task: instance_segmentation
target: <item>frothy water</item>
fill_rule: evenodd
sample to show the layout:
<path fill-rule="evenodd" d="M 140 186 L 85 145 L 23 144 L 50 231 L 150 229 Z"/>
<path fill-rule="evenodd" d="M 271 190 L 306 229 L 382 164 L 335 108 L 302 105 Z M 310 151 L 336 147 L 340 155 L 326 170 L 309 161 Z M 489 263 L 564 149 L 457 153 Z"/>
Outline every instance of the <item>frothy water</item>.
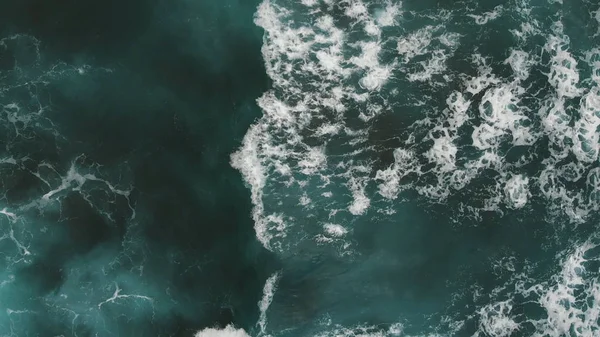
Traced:
<path fill-rule="evenodd" d="M 48 3 L 39 1 L 7 2 L 0 5 L 0 336 L 386 337 L 391 336 L 547 337 L 600 335 L 600 233 L 597 228 L 600 197 L 600 5 L 597 1 L 523 0 L 494 1 L 374 0 L 151 1 Z"/>
<path fill-rule="evenodd" d="M 500 4 L 460 1 L 455 3 L 395 1 L 291 1 L 265 0 L 258 6 L 254 23 L 264 29 L 262 55 L 273 87 L 256 100 L 264 114 L 248 130 L 241 146 L 231 157 L 231 165 L 240 171 L 251 191 L 257 240 L 283 260 L 282 281 L 305 274 L 303 281 L 292 282 L 274 298 L 273 319 L 283 322 L 272 328 L 273 335 L 364 336 L 592 336 L 599 333 L 596 287 L 598 276 L 595 224 L 599 207 L 600 96 L 598 36 L 598 4 L 591 2 L 564 3 L 560 1 L 510 1 Z M 309 291 L 304 287 L 317 288 L 308 303 L 294 294 Z M 312 265 L 310 271 L 297 271 L 304 262 Z M 411 282 L 427 282 L 429 289 L 422 289 Z"/>
<path fill-rule="evenodd" d="M 242 329 L 237 329 L 229 324 L 228 326 L 222 329 L 212 328 L 207 328 L 203 330 L 196 333 L 194 337 L 248 337 L 249 335 Z"/>
<path fill-rule="evenodd" d="M 477 190 L 483 202 L 463 202 L 461 207 L 469 212 L 460 216 L 479 216 L 481 211 L 503 212 L 507 209 L 525 207 L 530 197 L 543 198 L 550 212 L 567 215 L 570 222 L 579 223 L 586 221 L 590 212 L 598 209 L 593 183 L 598 155 L 598 82 L 589 74 L 582 80 L 577 62 L 584 62 L 588 71 L 595 68 L 594 49 L 572 50 L 563 23 L 563 11 L 558 4 L 552 16 L 536 3 L 514 2 L 506 13 L 501 5 L 483 14 L 464 13 L 465 2 L 451 8 L 404 11 L 401 3 L 348 1 L 332 3 L 311 2 L 304 5 L 266 1 L 259 6 L 254 22 L 265 29 L 263 56 L 274 87 L 257 100 L 265 115 L 247 132 L 242 148 L 232 156 L 232 164 L 241 171 L 252 190 L 257 235 L 265 247 L 284 250 L 300 236 L 315 237 L 321 221 L 363 215 L 374 203 L 381 204 L 377 209 L 392 208 L 400 191 L 412 190 L 436 203 Z M 506 52 L 486 55 L 480 49 L 488 48 L 498 32 L 475 27 L 498 19 L 519 27 L 503 38 L 513 40 Z M 315 218 L 312 225 L 297 224 L 305 213 Z M 398 121 L 395 132 L 387 131 L 384 120 Z M 473 24 L 464 16 L 476 18 Z"/>

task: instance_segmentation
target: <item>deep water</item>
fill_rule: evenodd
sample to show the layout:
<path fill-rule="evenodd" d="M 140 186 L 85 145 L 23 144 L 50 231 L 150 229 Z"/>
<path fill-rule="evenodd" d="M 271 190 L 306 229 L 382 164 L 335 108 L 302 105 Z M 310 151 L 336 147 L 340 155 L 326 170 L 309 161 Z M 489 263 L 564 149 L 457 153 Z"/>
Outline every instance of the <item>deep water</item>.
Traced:
<path fill-rule="evenodd" d="M 252 23 L 257 1 L 0 1 L 0 167 L 1 191 L 0 207 L 7 215 L 0 215 L 2 265 L 0 273 L 0 336 L 190 336 L 206 326 L 224 326 L 231 323 L 251 331 L 260 314 L 256 303 L 260 300 L 265 279 L 273 272 L 272 259 L 256 240 L 250 215 L 250 199 L 238 172 L 229 166 L 229 155 L 238 147 L 251 121 L 261 115 L 254 100 L 270 86 L 260 53 L 262 31 Z"/>

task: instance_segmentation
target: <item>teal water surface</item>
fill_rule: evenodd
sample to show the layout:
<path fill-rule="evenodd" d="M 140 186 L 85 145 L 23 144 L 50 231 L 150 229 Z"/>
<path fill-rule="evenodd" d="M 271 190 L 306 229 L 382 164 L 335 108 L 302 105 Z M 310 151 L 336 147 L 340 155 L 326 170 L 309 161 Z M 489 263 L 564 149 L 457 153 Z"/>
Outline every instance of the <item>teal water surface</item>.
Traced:
<path fill-rule="evenodd" d="M 198 337 L 297 336 L 373 337 L 392 336 L 597 336 L 600 332 L 600 254 L 597 225 L 600 206 L 600 6 L 596 1 L 509 0 L 505 1 L 317 0 L 215 1 L 211 0 L 55 1 L 24 0 L 0 2 L 0 253 L 0 336 L 194 336 Z"/>
<path fill-rule="evenodd" d="M 250 329 L 258 317 L 257 305 L 265 278 L 272 272 L 266 250 L 256 241 L 249 216 L 250 202 L 238 173 L 229 166 L 229 154 L 238 146 L 250 122 L 260 114 L 253 101 L 269 86 L 260 54 L 262 32 L 251 22 L 257 3 L 248 2 L 94 1 L 7 1 L 0 3 L 0 43 L 1 165 L 2 197 L 0 202 L 2 237 L 0 336 L 191 336 L 202 327 L 232 323 Z"/>

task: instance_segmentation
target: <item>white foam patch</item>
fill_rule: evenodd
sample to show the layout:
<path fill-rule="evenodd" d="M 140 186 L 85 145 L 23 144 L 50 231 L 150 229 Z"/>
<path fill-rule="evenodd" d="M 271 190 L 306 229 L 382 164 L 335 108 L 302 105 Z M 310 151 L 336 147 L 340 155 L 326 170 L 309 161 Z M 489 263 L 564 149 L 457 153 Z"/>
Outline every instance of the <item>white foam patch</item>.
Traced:
<path fill-rule="evenodd" d="M 348 255 L 352 255 L 351 244 L 350 242 L 346 241 L 347 234 L 349 233 L 349 229 L 339 224 L 333 223 L 325 223 L 323 226 L 323 232 L 316 235 L 314 239 L 316 243 L 321 245 L 324 244 L 331 245 L 336 243 L 338 247 L 338 252 L 341 256 Z M 332 211 L 333 215 L 338 212 Z"/>
<path fill-rule="evenodd" d="M 510 336 L 515 332 L 519 330 L 519 324 L 515 322 L 512 312 L 513 304 L 509 301 L 504 301 L 484 306 L 478 311 L 479 319 L 479 330 L 472 336 L 475 337 L 483 336 L 498 337 L 506 337 Z"/>
<path fill-rule="evenodd" d="M 472 95 L 478 94 L 479 93 L 486 88 L 492 85 L 498 84 L 500 81 L 492 71 L 488 60 L 487 60 L 479 54 L 476 53 L 472 55 L 473 63 L 477 66 L 478 70 L 478 76 L 472 77 L 465 83 L 466 87 L 466 91 Z"/>
<path fill-rule="evenodd" d="M 446 172 L 454 170 L 456 167 L 455 163 L 456 159 L 457 147 L 453 144 L 452 140 L 447 133 L 445 135 L 434 139 L 434 144 L 430 149 L 425 155 L 429 160 L 437 165 L 442 172 Z"/>
<path fill-rule="evenodd" d="M 461 92 L 453 91 L 449 96 L 446 101 L 450 112 L 447 120 L 451 129 L 455 131 L 465 123 L 469 120 L 469 116 L 467 115 L 467 111 L 471 103 Z"/>
<path fill-rule="evenodd" d="M 427 26 L 419 30 L 406 36 L 400 38 L 397 43 L 397 50 L 399 54 L 404 56 L 404 61 L 407 62 L 416 56 L 426 54 L 428 51 L 428 46 L 430 45 L 435 27 L 431 26 Z"/>
<path fill-rule="evenodd" d="M 524 290 L 525 294 L 539 296 L 538 302 L 546 310 L 547 318 L 532 322 L 540 335 L 551 336 L 562 336 L 567 335 L 574 331 L 577 336 L 596 336 L 600 330 L 598 323 L 600 318 L 600 285 L 596 270 L 594 271 L 595 277 L 587 277 L 586 263 L 591 257 L 597 260 L 598 256 L 585 256 L 598 245 L 588 241 L 578 247 L 564 259 L 560 273 L 554 276 L 549 284 L 539 284 Z"/>
<path fill-rule="evenodd" d="M 600 8 L 595 11 L 591 13 L 593 18 L 596 20 L 599 26 L 597 31 L 593 37 L 600 36 Z"/>
<path fill-rule="evenodd" d="M 600 260 L 598 239 L 594 236 L 588 240 L 574 246 L 559 254 L 557 271 L 552 275 L 537 280 L 529 274 L 535 269 L 535 264 L 526 264 L 520 272 L 515 272 L 514 259 L 507 259 L 500 263 L 511 277 L 507 282 L 498 286 L 483 296 L 489 297 L 489 302 L 480 306 L 473 315 L 468 316 L 468 319 L 476 319 L 478 328 L 472 337 L 524 335 L 542 337 L 577 336 L 589 337 L 597 336 L 600 331 L 600 275 L 596 263 Z M 527 307 L 526 315 L 514 309 Z M 475 299 L 480 299 L 483 294 L 478 294 Z M 478 292 L 476 286 L 473 291 Z"/>
<path fill-rule="evenodd" d="M 445 32 L 440 35 L 439 33 L 444 31 L 443 27 L 429 25 L 400 37 L 397 41 L 396 50 L 403 58 L 405 65 L 404 67 L 400 67 L 400 71 L 407 73 L 407 78 L 412 82 L 422 82 L 431 81 L 433 76 L 443 74 L 447 69 L 446 61 L 452 56 L 459 44 L 460 35 L 453 32 Z M 427 59 L 417 61 L 414 67 L 411 64 L 415 58 L 423 59 L 423 55 L 428 55 Z M 445 81 L 449 80 L 446 76 Z"/>
<path fill-rule="evenodd" d="M 600 280 L 597 268 L 590 269 L 590 262 L 599 260 L 596 238 L 591 239 L 572 248 L 562 256 L 558 272 L 547 279 L 535 281 L 524 272 L 514 274 L 514 266 L 511 272 L 513 276 L 507 284 L 500 286 L 492 291 L 491 297 L 508 291 L 507 295 L 509 299 L 482 306 L 477 312 L 480 327 L 474 336 L 508 336 L 520 330 L 534 331 L 528 335 L 553 337 L 566 336 L 584 336 L 589 337 L 596 336 L 600 330 L 599 322 L 600 316 Z M 531 305 L 537 305 L 543 314 L 537 317 L 517 315 L 513 312 L 513 306 L 524 303 Z"/>
<path fill-rule="evenodd" d="M 380 89 L 387 81 L 391 74 L 393 65 L 382 66 L 379 62 L 379 54 L 381 50 L 381 46 L 379 43 L 370 41 L 371 42 L 359 42 L 358 45 L 361 49 L 361 53 L 359 56 L 350 58 L 350 62 L 355 65 L 360 69 L 364 70 L 365 74 L 359 82 L 360 87 L 371 91 Z"/>
<path fill-rule="evenodd" d="M 532 58 L 527 52 L 520 50 L 516 50 L 512 49 L 509 57 L 505 60 L 505 64 L 509 64 L 513 71 L 517 79 L 523 81 L 529 77 L 530 73 L 530 69 L 537 61 Z"/>
<path fill-rule="evenodd" d="M 375 13 L 375 20 L 378 26 L 381 27 L 395 26 L 397 23 L 397 17 L 401 15 L 401 9 L 402 3 L 393 3 L 389 1 L 383 10 L 377 10 Z"/>
<path fill-rule="evenodd" d="M 504 189 L 507 199 L 507 204 L 514 208 L 520 208 L 526 205 L 528 200 L 529 194 L 528 186 L 529 182 L 529 179 L 519 174 L 520 175 L 515 175 L 508 180 L 507 181 Z"/>
<path fill-rule="evenodd" d="M 574 133 L 572 138 L 574 143 L 572 149 L 573 152 L 579 161 L 586 163 L 595 163 L 598 159 L 598 154 L 600 150 L 600 141 L 598 132 L 600 125 L 600 87 L 595 87 L 581 98 L 579 113 L 579 118 L 575 123 L 573 129 Z"/>
<path fill-rule="evenodd" d="M 591 78 L 595 83 L 596 85 L 600 84 L 600 49 L 596 48 L 594 48 L 585 53 L 585 59 L 586 63 L 590 66 L 591 70 Z"/>
<path fill-rule="evenodd" d="M 488 23 L 488 22 L 496 19 L 501 15 L 503 11 L 503 7 L 500 5 L 495 7 L 492 11 L 486 12 L 480 15 L 472 14 L 467 14 L 467 15 L 475 20 L 476 24 L 480 25 L 484 25 Z"/>
<path fill-rule="evenodd" d="M 375 180 L 383 181 L 379 185 L 379 193 L 386 198 L 391 199 L 396 199 L 400 191 L 407 187 L 401 185 L 400 180 L 404 177 L 412 173 L 417 173 L 416 169 L 417 165 L 415 156 L 411 151 L 399 148 L 394 150 L 394 164 L 385 170 L 379 170 L 376 174 Z"/>
<path fill-rule="evenodd" d="M 579 73 L 577 69 L 577 62 L 573 56 L 569 53 L 568 48 L 569 43 L 568 38 L 564 33 L 562 23 L 556 22 L 553 28 L 554 34 L 549 36 L 544 47 L 545 51 L 549 53 L 552 57 L 550 71 L 547 75 L 549 83 L 555 87 L 558 97 L 561 98 L 565 97 L 570 98 L 576 97 L 581 94 L 581 90 L 578 86 L 579 82 Z"/>
<path fill-rule="evenodd" d="M 365 191 L 365 187 L 366 181 L 352 178 L 349 185 L 352 192 L 353 201 L 352 202 L 348 209 L 349 209 L 350 213 L 354 215 L 360 215 L 364 213 L 368 209 L 370 205 L 370 199 L 366 195 Z"/>
<path fill-rule="evenodd" d="M 410 73 L 408 77 L 410 81 L 430 81 L 434 75 L 438 75 L 443 73 L 446 69 L 446 62 L 449 57 L 449 54 L 443 50 L 439 49 L 441 50 L 436 50 L 431 53 L 431 57 L 424 61 L 419 62 L 422 68 L 422 70 L 418 72 Z"/>
<path fill-rule="evenodd" d="M 500 141 L 498 138 L 506 133 L 510 133 L 512 137 L 512 143 L 515 145 L 532 145 L 536 139 L 529 127 L 526 126 L 529 120 L 526 116 L 523 108 L 519 107 L 519 100 L 518 96 L 523 93 L 522 88 L 513 83 L 504 85 L 488 90 L 483 97 L 479 109 L 480 115 L 490 128 L 492 135 L 487 136 L 488 140 L 486 144 L 494 148 L 498 146 Z"/>
<path fill-rule="evenodd" d="M 363 325 L 359 325 L 352 327 L 347 327 L 340 325 L 329 326 L 327 330 L 315 334 L 315 337 L 375 337 L 398 336 L 406 336 L 403 332 L 404 328 L 401 323 L 395 323 L 390 325 L 388 329 L 381 328 L 376 326 Z"/>
<path fill-rule="evenodd" d="M 337 224 L 328 223 L 324 225 L 324 229 L 327 234 L 336 237 L 341 237 L 345 236 L 348 232 L 348 230 L 342 226 L 338 224 Z"/>
<path fill-rule="evenodd" d="M 207 328 L 197 332 L 193 337 L 251 337 L 242 329 L 236 329 L 233 325 L 229 325 L 223 329 L 213 328 Z"/>
<path fill-rule="evenodd" d="M 318 0 L 301 0 L 301 3 L 306 6 L 308 7 L 312 7 L 316 5 L 318 2 Z"/>

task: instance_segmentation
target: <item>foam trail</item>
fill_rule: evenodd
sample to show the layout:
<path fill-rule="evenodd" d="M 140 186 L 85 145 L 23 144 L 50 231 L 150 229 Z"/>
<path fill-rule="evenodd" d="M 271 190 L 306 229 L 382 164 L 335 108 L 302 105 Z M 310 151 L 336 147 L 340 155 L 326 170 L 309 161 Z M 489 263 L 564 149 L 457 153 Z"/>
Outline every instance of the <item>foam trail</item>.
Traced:
<path fill-rule="evenodd" d="M 270 239 L 271 237 L 267 231 L 267 224 L 265 218 L 263 217 L 264 207 L 262 200 L 266 177 L 258 155 L 258 146 L 260 129 L 260 125 L 253 125 L 249 130 L 245 136 L 242 144 L 242 148 L 231 155 L 231 163 L 232 167 L 240 170 L 246 182 L 250 185 L 251 191 L 251 199 L 254 206 L 253 208 L 252 215 L 255 225 L 254 225 L 257 238 L 267 249 L 270 249 Z"/>
<path fill-rule="evenodd" d="M 263 296 L 261 300 L 258 304 L 260 312 L 259 320 L 257 323 L 260 329 L 260 335 L 264 335 L 266 330 L 267 322 L 267 318 L 266 313 L 273 299 L 276 289 L 277 283 L 280 277 L 280 273 L 276 272 L 268 278 L 263 289 Z"/>
<path fill-rule="evenodd" d="M 273 299 L 276 289 L 277 283 L 280 277 L 280 273 L 276 272 L 268 278 L 263 289 L 263 297 L 258 303 L 260 314 L 257 324 L 260 329 L 259 336 L 265 336 L 267 321 L 266 313 Z M 235 328 L 235 326 L 231 324 L 222 329 L 216 328 L 206 328 L 196 333 L 193 337 L 251 337 L 244 329 L 239 328 Z"/>
<path fill-rule="evenodd" d="M 495 7 L 492 11 L 484 13 L 481 15 L 468 14 L 467 16 L 473 18 L 478 25 L 484 25 L 490 21 L 497 19 L 502 13 L 503 9 L 501 5 Z"/>

